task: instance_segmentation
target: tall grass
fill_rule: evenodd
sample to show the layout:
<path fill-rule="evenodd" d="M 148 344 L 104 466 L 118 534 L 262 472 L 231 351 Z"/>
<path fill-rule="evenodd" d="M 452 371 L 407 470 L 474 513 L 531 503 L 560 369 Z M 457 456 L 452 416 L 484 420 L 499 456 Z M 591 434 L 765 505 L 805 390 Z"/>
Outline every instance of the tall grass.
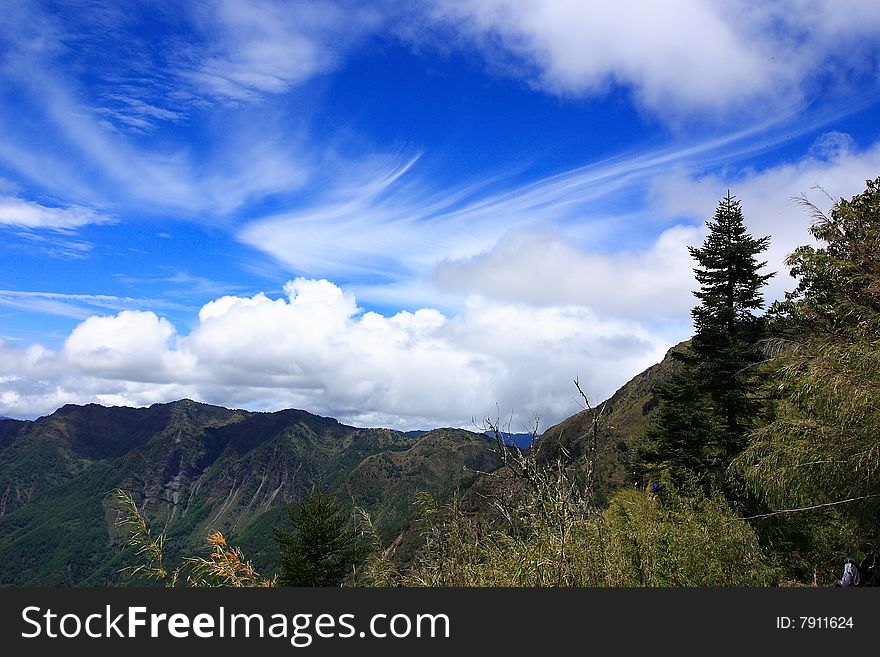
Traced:
<path fill-rule="evenodd" d="M 211 551 L 208 557 L 194 556 L 184 557 L 176 568 L 170 569 L 166 566 L 164 551 L 166 540 L 164 533 L 153 537 L 142 513 L 137 506 L 131 493 L 117 488 L 113 495 L 122 512 L 116 524 L 127 533 L 125 544 L 135 549 L 135 554 L 143 561 L 138 565 L 122 569 L 134 577 L 159 583 L 169 587 L 176 586 L 183 579 L 187 586 L 200 587 L 267 587 L 275 585 L 275 577 L 268 578 L 260 575 L 249 561 L 245 560 L 239 548 L 229 546 L 221 532 L 215 531 L 206 539 Z"/>

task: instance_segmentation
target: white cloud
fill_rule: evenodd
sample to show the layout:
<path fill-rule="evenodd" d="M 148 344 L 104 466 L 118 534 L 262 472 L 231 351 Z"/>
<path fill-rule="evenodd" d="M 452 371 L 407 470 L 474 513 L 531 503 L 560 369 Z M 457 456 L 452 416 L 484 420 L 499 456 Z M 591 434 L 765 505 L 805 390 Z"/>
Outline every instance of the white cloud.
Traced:
<path fill-rule="evenodd" d="M 35 6 L 22 6 L 16 20 L 0 21 L 0 39 L 6 46 L 0 61 L 6 99 L 14 96 L 15 102 L 0 103 L 0 162 L 31 186 L 80 205 L 121 207 L 142 214 L 170 213 L 196 218 L 227 216 L 246 203 L 272 195 L 292 195 L 302 188 L 323 150 L 305 131 L 292 128 L 287 116 L 291 106 L 284 103 L 244 103 L 234 108 L 220 108 L 192 97 L 188 102 L 223 114 L 222 121 L 199 122 L 198 147 L 189 141 L 139 138 L 110 124 L 109 117 L 152 130 L 158 121 L 178 121 L 193 108 L 178 109 L 178 96 L 193 96 L 179 76 L 194 74 L 211 57 L 240 71 L 250 64 L 260 67 L 260 57 L 245 54 L 255 50 L 267 66 L 299 66 L 296 53 L 282 53 L 290 25 L 296 25 L 303 35 L 327 40 L 324 61 L 334 49 L 332 36 L 320 31 L 304 19 L 298 23 L 295 8 L 286 6 L 284 22 L 274 14 L 283 11 L 278 3 L 257 3 L 251 16 L 246 3 L 226 2 L 217 14 L 199 5 L 190 8 L 209 24 L 205 40 L 217 39 L 216 47 L 190 45 L 198 53 L 177 58 L 180 42 L 163 33 L 160 47 L 139 38 L 125 39 L 126 19 L 115 10 L 96 17 L 73 12 L 69 26 L 58 16 L 48 16 Z M 75 56 L 104 47 L 103 36 L 116 33 L 122 57 L 99 62 L 77 60 Z M 344 32 L 347 14 L 338 9 L 334 14 Z M 269 36 L 247 25 L 258 23 L 274 30 Z M 102 82 L 113 89 L 124 87 L 124 93 L 102 93 Z M 156 50 L 168 52 L 168 61 L 155 62 Z M 82 69 L 93 70 L 93 77 L 79 77 Z M 227 36 L 226 29 L 245 36 Z M 187 22 L 176 16 L 183 30 Z M 168 101 L 171 109 L 156 105 Z M 321 12 L 309 5 L 316 18 Z M 285 89 L 297 81 L 287 80 Z"/>
<path fill-rule="evenodd" d="M 78 294 L 13 290 L 0 290 L 0 305 L 24 311 L 80 319 L 85 319 L 99 312 L 110 310 L 114 311 L 144 308 L 182 310 L 185 306 L 162 299 L 141 299 L 108 295 Z M 197 286 L 202 282 L 197 279 L 191 281 L 192 286 Z M 181 282 L 190 283 L 190 280 L 184 277 Z M 204 294 L 211 288 L 205 288 Z M 169 279 L 172 283 L 175 279 Z"/>
<path fill-rule="evenodd" d="M 878 22 L 870 3 L 849 3 L 845 22 L 827 1 L 771 2 L 745 12 L 708 1 L 660 3 L 598 3 L 494 0 L 424 3 L 418 9 L 397 3 L 299 2 L 226 0 L 167 13 L 166 19 L 193 38 L 185 47 L 170 33 L 159 34 L 160 43 L 124 35 L 131 27 L 120 9 L 83 17 L 72 9 L 53 17 L 31 5 L 16 6 L 16 16 L 0 23 L 0 37 L 10 41 L 0 71 L 17 102 L 0 105 L 0 160 L 11 171 L 72 204 L 124 208 L 130 213 L 170 215 L 229 222 L 233 214 L 269 199 L 272 207 L 295 207 L 246 227 L 243 239 L 292 266 L 296 273 L 335 276 L 342 268 L 315 271 L 315 262 L 363 263 L 372 270 L 396 267 L 363 250 L 364 213 L 379 213 L 380 229 L 368 231 L 378 251 L 386 244 L 436 247 L 440 257 L 465 257 L 490 247 L 510 226 L 483 231 L 488 212 L 514 210 L 513 221 L 521 226 L 526 213 L 564 207 L 587 177 L 573 175 L 542 191 L 560 194 L 560 203 L 529 189 L 514 201 L 500 194 L 469 210 L 470 225 L 455 203 L 423 188 L 414 195 L 431 201 L 367 197 L 346 187 L 351 170 L 385 158 L 350 156 L 348 162 L 338 162 L 326 135 L 310 135 L 303 120 L 319 104 L 282 95 L 309 79 L 338 68 L 368 39 L 398 28 L 421 46 L 428 37 L 419 28 L 429 24 L 453 25 L 467 37 L 456 44 L 472 55 L 474 42 L 506 62 L 518 53 L 534 83 L 562 93 L 594 94 L 614 83 L 635 87 L 639 101 L 661 112 L 673 107 L 700 114 L 738 99 L 775 118 L 771 102 L 755 103 L 754 94 L 800 96 L 805 70 L 839 80 L 875 63 Z M 198 106 L 198 145 L 166 139 L 143 140 L 107 127 L 107 115 L 152 122 L 177 121 Z M 76 58 L 97 48 L 104 33 L 125 44 L 123 58 L 109 63 L 105 87 L 79 77 L 70 60 L 87 70 L 93 60 Z M 451 253 L 459 243 L 418 223 L 437 218 L 473 239 L 476 249 Z M 298 209 L 322 189 L 335 189 L 337 194 L 320 208 Z M 424 269 L 437 254 L 414 250 L 425 257 L 402 265 Z M 216 98 L 254 101 L 218 108 Z M 125 89 L 117 93 L 99 91 L 123 80 Z M 339 244 L 338 254 L 324 246 L 326 237 Z M 333 180 L 320 179 L 329 170 L 341 172 Z"/>
<path fill-rule="evenodd" d="M 295 195 L 308 180 L 318 156 L 310 155 L 311 141 L 302 134 L 281 129 L 278 116 L 267 109 L 244 108 L 229 116 L 211 138 L 211 149 L 197 159 L 186 145 L 171 149 L 148 142 L 139 144 L 124 134 L 106 128 L 95 113 L 79 100 L 75 88 L 68 87 L 69 81 L 56 76 L 49 63 L 34 61 L 23 67 L 17 75 L 22 94 L 37 110 L 31 110 L 26 102 L 19 107 L 0 107 L 0 128 L 5 132 L 0 142 L 0 161 L 34 184 L 64 198 L 101 207 L 111 205 L 150 214 L 173 212 L 177 216 L 223 218 L 253 200 L 276 194 Z M 80 225 L 98 220 L 100 216 L 73 205 L 63 214 L 18 210 L 23 220 Z M 38 111 L 43 121 L 38 132 L 22 126 L 21 114 Z"/>
<path fill-rule="evenodd" d="M 739 165 L 750 154 L 790 135 L 761 133 L 762 139 L 746 131 L 711 140 L 626 154 L 500 191 L 494 187 L 504 176 L 436 194 L 419 174 L 417 158 L 392 166 L 380 160 L 360 178 L 342 175 L 349 185 L 334 187 L 335 193 L 301 210 L 255 220 L 239 231 L 240 240 L 272 256 L 292 273 L 347 280 L 365 303 L 412 308 L 424 303 L 457 312 L 468 295 L 537 306 L 582 305 L 603 316 L 635 318 L 642 322 L 674 322 L 665 329 L 668 340 L 685 338 L 694 283 L 687 247 L 702 242 L 704 224 L 727 189 L 744 198 L 754 234 L 774 236 L 768 259 L 773 270 L 784 271 L 783 259 L 795 246 L 808 240 L 805 217 L 788 199 L 820 184 L 849 181 L 840 193 L 853 192 L 876 169 L 880 143 L 861 151 L 847 134 L 826 133 L 798 161 L 759 171 Z M 762 204 L 775 207 L 771 214 L 753 207 L 750 187 L 761 184 Z M 771 284 L 769 297 L 777 297 L 792 284 L 786 276 L 778 276 Z"/>
<path fill-rule="evenodd" d="M 748 228 L 754 236 L 771 235 L 770 249 L 761 256 L 768 262 L 767 270 L 778 272 L 766 289 L 766 300 L 779 299 L 795 285 L 783 261 L 799 245 L 813 242 L 808 230 L 810 218 L 793 199 L 805 195 L 822 209 L 829 208 L 834 199 L 853 196 L 864 188 L 864 181 L 880 176 L 880 143 L 859 150 L 849 135 L 833 132 L 820 136 L 801 159 L 764 169 L 725 167 L 707 174 L 674 166 L 666 172 L 651 169 L 647 174 L 648 192 L 636 224 L 645 227 L 652 216 L 655 226 L 669 226 L 640 248 L 612 248 L 579 244 L 571 235 L 558 231 L 511 231 L 490 248 L 472 257 L 444 259 L 433 271 L 433 280 L 441 291 L 461 296 L 480 294 L 492 299 L 538 306 L 574 304 L 588 307 L 601 316 L 630 317 L 657 331 L 662 321 L 679 320 L 668 336 L 672 340 L 686 337 L 684 322 L 695 301 L 690 291 L 697 288 L 687 247 L 701 244 L 705 234 L 705 221 L 712 217 L 720 199 L 729 191 L 741 200 Z M 620 216 L 613 222 L 618 231 L 626 231 L 628 217 Z"/>
<path fill-rule="evenodd" d="M 880 14 L 875 3 L 853 0 L 842 3 L 830 0 L 770 0 L 765 2 L 694 0 L 670 0 L 663 2 L 620 0 L 610 3 L 583 2 L 579 0 L 440 0 L 426 4 L 433 19 L 451 26 L 469 43 L 479 46 L 494 69 L 523 77 L 536 86 L 562 95 L 592 95 L 605 93 L 613 84 L 631 88 L 638 103 L 665 116 L 727 115 L 745 110 L 769 111 L 769 106 L 797 106 L 814 78 L 830 75 L 842 79 L 852 75 L 876 76 L 876 49 L 880 32 Z"/>
<path fill-rule="evenodd" d="M 177 372 L 189 364 L 186 354 L 173 349 L 171 342 L 176 332 L 171 323 L 149 311 L 135 311 L 125 310 L 114 316 L 92 316 L 77 326 L 64 343 L 63 352 L 65 363 L 76 371 L 105 378 L 133 379 L 142 382 L 172 382 Z"/>
<path fill-rule="evenodd" d="M 89 224 L 109 222 L 111 218 L 100 214 L 91 209 L 77 206 L 57 207 L 52 207 L 10 196 L 0 196 L 0 225 L 13 226 L 28 228 L 73 229 Z"/>
<path fill-rule="evenodd" d="M 654 179 L 650 203 L 661 213 L 670 217 L 701 219 L 709 219 L 718 201 L 728 190 L 741 200 L 744 216 L 751 233 L 756 236 L 771 235 L 771 247 L 765 255 L 769 269 L 779 272 L 766 289 L 768 299 L 781 298 L 784 292 L 793 288 L 794 282 L 788 275 L 784 260 L 797 246 L 813 242 L 808 230 L 811 218 L 793 199 L 805 195 L 823 210 L 830 208 L 833 199 L 848 198 L 864 190 L 865 181 L 880 176 L 880 142 L 863 150 L 857 149 L 848 135 L 837 133 L 826 133 L 815 142 L 808 154 L 795 161 L 761 170 L 731 167 L 708 175 L 697 175 L 673 171 Z"/>
<path fill-rule="evenodd" d="M 113 316 L 91 317 L 76 327 L 58 352 L 35 346 L 23 350 L 0 344 L 0 413 L 11 415 L 32 415 L 52 411 L 60 402 L 87 402 L 143 404 L 189 396 L 211 402 L 267 409 L 294 406 L 360 424 L 381 424 L 406 428 L 446 425 L 467 426 L 472 418 L 495 413 L 496 403 L 525 415 L 534 410 L 549 424 L 577 410 L 571 380 L 578 374 L 589 392 L 604 397 L 632 375 L 660 358 L 666 345 L 630 321 L 600 319 L 587 309 L 571 306 L 531 307 L 520 304 L 500 304 L 472 296 L 463 315 L 448 317 L 430 308 L 387 316 L 360 311 L 354 298 L 329 281 L 297 279 L 285 285 L 286 298 L 272 299 L 262 294 L 251 297 L 223 297 L 203 306 L 197 327 L 184 337 L 167 321 L 151 312 L 125 311 Z"/>
<path fill-rule="evenodd" d="M 520 185 L 511 185 L 502 172 L 475 183 L 439 191 L 418 172 L 419 157 L 394 160 L 376 157 L 361 166 L 346 165 L 330 180 L 329 191 L 301 209 L 255 219 L 238 231 L 239 240 L 272 256 L 294 273 L 350 280 L 380 277 L 383 285 L 359 288 L 366 301 L 394 298 L 410 306 L 425 302 L 425 292 L 435 304 L 438 292 L 419 285 L 441 261 L 466 259 L 490 250 L 503 236 L 513 231 L 559 231 L 567 241 L 577 244 L 588 243 L 591 248 L 612 241 L 620 242 L 622 228 L 629 243 L 656 229 L 657 220 L 641 201 L 653 178 L 685 161 L 691 171 L 738 158 L 756 148 L 749 131 L 726 134 L 710 140 L 619 155 Z"/>
<path fill-rule="evenodd" d="M 476 294 L 509 302 L 524 302 L 535 306 L 576 305 L 589 307 L 601 316 L 637 318 L 642 321 L 686 317 L 694 301 L 691 292 L 693 286 L 692 263 L 686 247 L 702 241 L 703 229 L 692 226 L 676 226 L 664 231 L 650 247 L 642 251 L 590 252 L 572 243 L 559 234 L 522 232 L 508 234 L 489 251 L 469 259 L 443 262 L 435 269 L 434 280 L 441 290 L 465 295 Z"/>
<path fill-rule="evenodd" d="M 382 21 L 378 12 L 358 3 L 297 1 L 293 2 L 279 2 L 271 0 L 220 0 L 207 6 L 197 5 L 194 9 L 197 25 L 206 35 L 207 44 L 191 53 L 196 62 L 194 69 L 182 71 L 182 75 L 192 80 L 201 91 L 213 97 L 237 100 L 252 99 L 260 94 L 281 93 L 313 77 L 333 70 L 338 66 L 341 56 L 367 33 L 378 28 Z"/>

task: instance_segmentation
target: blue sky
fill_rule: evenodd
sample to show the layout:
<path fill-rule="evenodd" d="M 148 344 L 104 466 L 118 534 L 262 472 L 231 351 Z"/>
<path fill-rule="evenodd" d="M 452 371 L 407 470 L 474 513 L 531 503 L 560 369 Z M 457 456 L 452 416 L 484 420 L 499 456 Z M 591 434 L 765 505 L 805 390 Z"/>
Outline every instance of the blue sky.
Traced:
<path fill-rule="evenodd" d="M 592 3 L 563 0 L 449 0 L 369 3 L 234 0 L 184 3 L 6 0 L 0 22 L 0 415 L 35 417 L 66 403 L 147 404 L 185 397 L 261 410 L 295 406 L 358 424 L 410 428 L 457 425 L 498 411 L 540 415 L 544 427 L 578 410 L 571 380 L 577 375 L 598 400 L 689 336 L 693 286 L 686 246 L 699 243 L 718 199 L 729 189 L 741 199 L 753 233 L 772 235 L 769 268 L 780 272 L 766 292 L 771 300 L 792 286 L 781 262 L 807 236 L 808 219 L 791 198 L 804 194 L 821 206 L 858 192 L 880 169 L 880 8 L 858 0 L 697 1 Z"/>

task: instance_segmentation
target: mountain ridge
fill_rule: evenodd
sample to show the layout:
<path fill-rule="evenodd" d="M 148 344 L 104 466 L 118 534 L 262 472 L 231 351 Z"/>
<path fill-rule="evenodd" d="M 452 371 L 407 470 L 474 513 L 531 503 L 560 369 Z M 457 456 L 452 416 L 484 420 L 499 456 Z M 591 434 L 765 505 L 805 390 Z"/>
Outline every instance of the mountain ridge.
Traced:
<path fill-rule="evenodd" d="M 346 492 L 346 477 L 370 456 L 382 454 L 393 461 L 394 453 L 425 449 L 432 439 L 442 458 L 431 457 L 430 451 L 413 461 L 433 461 L 438 469 L 395 483 L 396 494 L 387 499 L 381 494 L 363 502 L 367 510 L 396 528 L 405 524 L 410 509 L 399 501 L 417 485 L 439 492 L 469 482 L 468 468 L 487 465 L 478 449 L 456 450 L 449 447 L 462 441 L 482 447 L 486 439 L 479 434 L 434 430 L 415 440 L 391 429 L 361 429 L 297 409 L 259 413 L 182 400 L 143 408 L 65 405 L 54 413 L 32 421 L 0 420 L 0 548 L 5 556 L 0 565 L 0 584 L 80 585 L 116 583 L 123 553 L 120 536 L 114 525 L 116 511 L 106 493 L 118 487 L 132 492 L 154 531 L 168 532 L 170 554 L 199 552 L 209 531 L 220 530 L 234 539 L 245 536 L 242 546 L 261 568 L 272 569 L 276 557 L 264 515 L 290 506 L 317 488 Z M 375 468 L 358 471 L 361 478 L 378 475 Z M 63 541 L 57 534 L 61 525 L 69 531 Z M 282 521 L 284 514 L 273 513 L 270 517 Z"/>
<path fill-rule="evenodd" d="M 465 508 L 490 516 L 489 500 L 518 493 L 517 483 L 502 470 L 483 477 L 501 464 L 486 435 L 461 429 L 444 428 L 406 433 L 384 428 L 356 428 L 297 408 L 265 413 L 234 409 L 184 399 L 140 408 L 68 404 L 37 420 L 0 420 L 0 549 L 5 556 L 0 565 L 0 584 L 99 585 L 125 582 L 118 571 L 132 560 L 115 525 L 118 512 L 106 494 L 116 487 L 131 491 L 155 532 L 167 532 L 169 557 L 201 551 L 209 531 L 222 530 L 260 568 L 270 573 L 278 563 L 270 526 L 285 522 L 285 510 L 317 488 L 330 490 L 369 512 L 386 543 L 402 532 L 412 542 L 413 497 L 423 490 L 441 499 L 460 489 Z M 671 347 L 663 360 L 635 376 L 594 410 L 581 411 L 545 430 L 532 447 L 542 459 L 553 460 L 562 450 L 577 458 L 597 408 L 604 408 L 597 474 L 598 499 L 633 483 L 632 459 L 659 403 L 658 390 L 677 365 L 671 354 L 687 344 Z M 57 527 L 65 527 L 70 535 L 62 542 Z"/>

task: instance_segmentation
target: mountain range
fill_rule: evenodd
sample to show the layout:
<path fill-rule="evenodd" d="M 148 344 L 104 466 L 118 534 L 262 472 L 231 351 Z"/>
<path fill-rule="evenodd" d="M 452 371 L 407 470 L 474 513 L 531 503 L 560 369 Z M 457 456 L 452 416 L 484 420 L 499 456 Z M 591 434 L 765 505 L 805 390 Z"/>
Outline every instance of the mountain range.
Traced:
<path fill-rule="evenodd" d="M 449 428 L 407 433 L 381 428 L 356 428 L 297 409 L 266 413 L 229 409 L 186 400 L 140 408 L 67 405 L 35 421 L 0 419 L 0 585 L 78 586 L 126 583 L 120 570 L 133 561 L 115 524 L 119 513 L 109 493 L 119 487 L 132 493 L 154 532 L 166 532 L 168 559 L 204 551 L 207 534 L 219 529 L 261 570 L 272 573 L 279 558 L 270 527 L 284 524 L 286 510 L 316 489 L 332 491 L 368 511 L 386 542 L 408 528 L 414 512 L 412 501 L 418 491 L 428 491 L 441 500 L 456 490 L 477 491 L 499 479 L 478 474 L 499 468 L 500 458 L 485 434 Z M 628 464 L 657 403 L 656 390 L 675 364 L 668 358 L 632 379 L 606 402 L 599 462 L 599 486 L 607 492 L 628 483 Z M 533 447 L 549 457 L 561 448 L 577 453 L 592 417 L 586 410 L 550 428 Z"/>

